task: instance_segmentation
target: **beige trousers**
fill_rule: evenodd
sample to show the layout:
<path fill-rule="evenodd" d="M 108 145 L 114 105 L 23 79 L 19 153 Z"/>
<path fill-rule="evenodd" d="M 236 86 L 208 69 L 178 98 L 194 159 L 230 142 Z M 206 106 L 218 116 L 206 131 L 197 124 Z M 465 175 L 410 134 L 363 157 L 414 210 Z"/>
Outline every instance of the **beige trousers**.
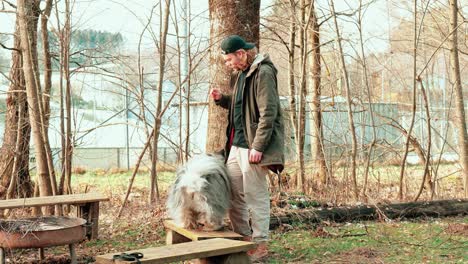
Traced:
<path fill-rule="evenodd" d="M 267 169 L 257 164 L 250 164 L 248 159 L 249 149 L 232 146 L 227 163 L 227 168 L 231 179 L 232 187 L 232 192 L 231 207 L 229 211 L 229 215 L 234 231 L 244 236 L 252 236 L 253 242 L 263 242 L 268 240 L 268 236 L 270 217 L 270 203 L 267 179 Z M 251 226 L 249 223 L 249 209 L 252 217 Z"/>

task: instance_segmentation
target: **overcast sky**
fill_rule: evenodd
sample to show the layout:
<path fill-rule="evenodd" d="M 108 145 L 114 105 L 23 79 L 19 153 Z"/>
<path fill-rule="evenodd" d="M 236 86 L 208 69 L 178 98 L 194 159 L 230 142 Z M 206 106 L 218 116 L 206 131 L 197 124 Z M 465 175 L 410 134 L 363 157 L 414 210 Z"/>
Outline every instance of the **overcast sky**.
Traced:
<path fill-rule="evenodd" d="M 103 30 L 116 33 L 120 32 L 126 40 L 126 48 L 136 50 L 139 36 L 144 26 L 150 15 L 152 6 L 158 1 L 140 0 L 77 0 L 73 7 L 73 17 L 72 22 L 75 28 Z M 387 42 L 388 36 L 389 23 L 395 25 L 398 21 L 387 19 L 387 0 L 377 0 L 366 10 L 364 24 L 365 38 L 370 40 L 366 42 L 366 48 L 371 52 L 377 52 L 385 50 L 388 46 Z M 194 33 L 198 36 L 209 37 L 208 11 L 208 0 L 191 0 L 192 16 L 199 17 Z M 12 33 L 14 29 L 15 18 L 14 14 L 8 13 L 0 13 L 0 33 Z M 344 1 L 335 1 L 337 11 L 344 11 L 357 6 L 358 1 L 354 0 Z M 339 23 L 341 24 L 345 33 L 351 34 L 356 31 L 355 27 L 352 23 L 341 20 Z M 328 13 L 328 0 L 318 0 L 318 10 Z M 267 14 L 270 6 L 273 0 L 262 0 L 262 15 Z M 393 17 L 395 14 L 406 15 L 400 10 L 404 9 L 390 3 Z M 153 46 L 150 34 L 145 34 L 145 46 Z M 52 18 L 51 25 L 55 26 L 56 22 Z M 158 17 L 153 17 L 153 21 L 158 21 Z M 177 3 L 182 0 L 176 0 Z"/>

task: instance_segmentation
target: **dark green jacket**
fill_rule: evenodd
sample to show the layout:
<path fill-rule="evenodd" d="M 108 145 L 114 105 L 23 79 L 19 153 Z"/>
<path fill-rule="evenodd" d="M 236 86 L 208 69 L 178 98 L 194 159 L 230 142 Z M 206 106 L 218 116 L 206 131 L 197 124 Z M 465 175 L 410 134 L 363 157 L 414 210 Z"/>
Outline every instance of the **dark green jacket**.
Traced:
<path fill-rule="evenodd" d="M 277 70 L 267 55 L 258 54 L 247 73 L 246 78 L 250 78 L 249 87 L 243 89 L 244 92 L 243 97 L 242 110 L 244 133 L 250 149 L 254 149 L 264 153 L 260 165 L 265 166 L 275 172 L 281 171 L 284 166 L 284 127 L 279 98 L 277 83 Z M 216 104 L 224 108 L 229 109 L 229 123 L 227 129 L 227 142 L 225 148 L 225 157 L 228 158 L 231 145 L 233 129 L 233 118 L 234 102 L 235 96 L 231 95 L 223 95 L 221 99 L 216 101 Z M 234 95 L 237 93 L 237 81 L 240 73 L 236 73 L 232 76 L 230 85 Z"/>

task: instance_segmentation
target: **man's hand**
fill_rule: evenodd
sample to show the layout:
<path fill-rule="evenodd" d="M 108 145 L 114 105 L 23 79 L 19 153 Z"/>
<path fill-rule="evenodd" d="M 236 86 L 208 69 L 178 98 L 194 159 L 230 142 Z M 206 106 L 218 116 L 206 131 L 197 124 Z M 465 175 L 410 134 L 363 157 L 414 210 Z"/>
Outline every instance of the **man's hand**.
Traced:
<path fill-rule="evenodd" d="M 210 92 L 210 97 L 211 97 L 215 100 L 220 100 L 222 98 L 222 94 L 218 88 L 212 88 Z"/>
<path fill-rule="evenodd" d="M 255 164 L 260 163 L 260 162 L 262 158 L 263 153 L 258 151 L 254 149 L 250 149 L 249 154 L 249 162 Z"/>

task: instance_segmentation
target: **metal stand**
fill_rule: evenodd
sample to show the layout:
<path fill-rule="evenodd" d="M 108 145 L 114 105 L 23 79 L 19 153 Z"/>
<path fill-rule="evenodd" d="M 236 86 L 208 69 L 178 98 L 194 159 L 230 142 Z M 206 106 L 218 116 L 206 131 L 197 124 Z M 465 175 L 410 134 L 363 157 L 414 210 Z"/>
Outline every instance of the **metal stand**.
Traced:
<path fill-rule="evenodd" d="M 69 247 L 71 259 L 71 264 L 77 264 L 77 259 L 76 255 L 75 248 L 74 244 L 69 244 Z"/>
<path fill-rule="evenodd" d="M 42 262 L 43 261 L 45 257 L 44 252 L 44 248 L 39 248 L 39 258 Z"/>
<path fill-rule="evenodd" d="M 4 248 L 1 248 L 0 246 L 0 264 L 5 264 L 6 260 L 5 257 L 5 252 Z"/>

